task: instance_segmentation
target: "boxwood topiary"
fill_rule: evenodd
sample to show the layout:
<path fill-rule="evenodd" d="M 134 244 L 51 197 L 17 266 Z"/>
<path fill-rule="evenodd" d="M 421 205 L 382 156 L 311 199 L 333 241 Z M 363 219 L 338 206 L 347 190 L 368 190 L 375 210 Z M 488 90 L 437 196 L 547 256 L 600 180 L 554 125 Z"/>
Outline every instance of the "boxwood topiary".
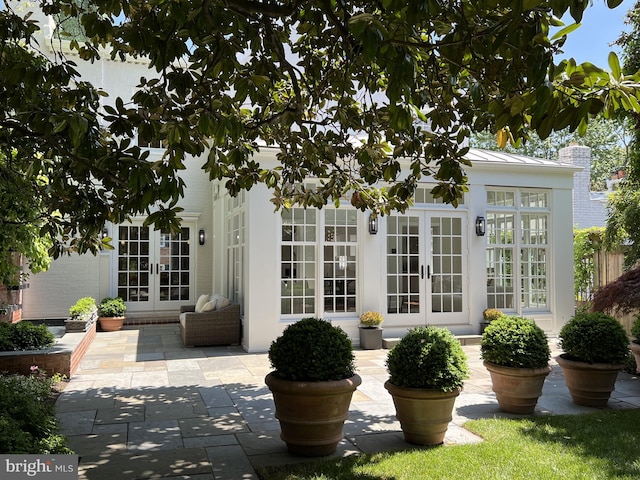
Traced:
<path fill-rule="evenodd" d="M 390 375 L 389 382 L 398 387 L 431 389 L 448 392 L 453 391 L 463 386 L 464 379 L 468 378 L 468 372 L 467 359 L 459 342 L 448 329 L 439 327 L 430 326 L 413 328 L 392 348 L 387 357 L 386 364 Z"/>
<path fill-rule="evenodd" d="M 496 365 L 518 368 L 543 368 L 548 365 L 551 354 L 547 337 L 543 330 L 532 320 L 515 316 L 503 316 L 491 322 L 484 331 L 481 342 L 481 357 L 486 361 Z"/>
<path fill-rule="evenodd" d="M 340 380 L 352 377 L 355 373 L 354 356 L 350 339 L 340 327 L 333 325 L 329 322 L 318 318 L 305 318 L 285 328 L 281 336 L 272 342 L 268 354 L 270 362 L 274 370 L 273 375 L 283 379 L 297 381 L 327 381 Z"/>
<path fill-rule="evenodd" d="M 559 334 L 561 347 L 565 353 L 565 357 L 570 360 L 581 361 L 589 363 L 601 363 L 620 364 L 625 362 L 629 351 L 628 349 L 629 339 L 622 325 L 614 318 L 602 312 L 583 312 L 575 315 L 563 326 Z"/>

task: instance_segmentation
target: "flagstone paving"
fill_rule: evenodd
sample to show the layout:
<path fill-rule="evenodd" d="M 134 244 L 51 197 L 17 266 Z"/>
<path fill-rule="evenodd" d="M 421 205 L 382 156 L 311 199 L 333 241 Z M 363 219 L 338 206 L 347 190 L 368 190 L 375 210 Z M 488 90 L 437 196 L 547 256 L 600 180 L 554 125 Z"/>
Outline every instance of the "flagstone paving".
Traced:
<path fill-rule="evenodd" d="M 280 438 L 272 397 L 264 382 L 270 368 L 266 354 L 250 354 L 237 347 L 186 348 L 182 346 L 177 325 L 129 326 L 118 332 L 99 332 L 77 371 L 57 400 L 56 407 L 62 430 L 69 440 L 69 445 L 80 457 L 79 478 L 83 480 L 164 478 L 169 479 L 219 480 L 258 479 L 254 468 L 265 465 L 290 464 L 310 460 L 289 454 Z M 357 368 L 363 382 L 353 396 L 349 419 L 345 425 L 345 436 L 333 457 L 414 448 L 404 441 L 391 398 L 383 386 L 388 376 L 385 368 L 386 350 L 355 350 Z M 446 435 L 445 445 L 472 443 L 482 441 L 462 427 L 468 419 L 487 417 L 515 417 L 499 411 L 487 370 L 482 365 L 478 345 L 465 345 L 464 349 L 469 359 L 471 376 L 457 400 L 453 418 Z M 552 361 L 553 371 L 547 379 L 535 415 L 566 414 L 592 412 L 596 409 L 574 405 L 565 386 L 560 368 Z M 607 409 L 640 408 L 640 380 L 635 376 L 621 373 Z M 559 353 L 553 340 L 554 354 Z"/>

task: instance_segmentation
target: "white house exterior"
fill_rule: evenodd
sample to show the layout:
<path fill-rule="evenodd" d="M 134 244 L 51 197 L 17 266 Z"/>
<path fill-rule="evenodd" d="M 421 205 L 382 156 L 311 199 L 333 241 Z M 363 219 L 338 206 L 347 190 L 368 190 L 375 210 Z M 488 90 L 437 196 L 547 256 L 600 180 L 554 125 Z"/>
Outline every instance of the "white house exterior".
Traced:
<path fill-rule="evenodd" d="M 490 307 L 531 318 L 553 335 L 574 313 L 573 291 L 572 190 L 575 165 L 472 149 L 468 156 L 474 166 L 468 169 L 469 190 L 458 208 L 436 202 L 429 193 L 433 185 L 426 180 L 417 191 L 414 206 L 404 213 L 378 218 L 377 233 L 369 233 L 370 214 L 353 208 L 347 197 L 338 209 L 330 205 L 321 210 L 296 208 L 275 213 L 268 189 L 260 185 L 231 199 L 220 182 L 211 182 L 201 169 L 204 159 L 189 158 L 183 176 L 186 184 L 182 236 L 173 237 L 141 226 L 142 219 L 131 224 L 106 226 L 116 248 L 112 252 L 62 258 L 53 262 L 49 271 L 31 277 L 23 298 L 25 318 L 66 317 L 70 306 L 81 296 L 121 296 L 126 299 L 130 321 L 177 320 L 180 305 L 193 304 L 201 293 L 222 293 L 241 305 L 243 326 L 242 347 L 251 352 L 264 351 L 289 323 L 308 316 L 323 317 L 342 327 L 357 345 L 359 314 L 372 309 L 384 314 L 384 337 L 399 337 L 411 327 L 428 324 L 445 326 L 456 334 L 478 334 L 483 309 Z M 102 61 L 94 64 L 78 63 L 83 77 L 110 93 L 109 102 L 119 95 L 129 99 L 140 76 L 150 74 L 143 63 Z M 256 157 L 265 168 L 276 163 L 276 150 L 266 147 Z M 476 220 L 481 220 L 487 234 L 476 234 Z M 151 148 L 151 161 L 160 157 L 163 151 Z"/>

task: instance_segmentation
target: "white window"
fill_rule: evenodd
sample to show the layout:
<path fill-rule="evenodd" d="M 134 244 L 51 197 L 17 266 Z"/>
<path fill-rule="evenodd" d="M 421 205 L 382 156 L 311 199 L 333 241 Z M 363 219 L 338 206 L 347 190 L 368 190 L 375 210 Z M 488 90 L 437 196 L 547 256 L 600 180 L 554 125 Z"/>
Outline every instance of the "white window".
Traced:
<path fill-rule="evenodd" d="M 228 294 L 232 302 L 242 304 L 244 288 L 244 261 L 246 220 L 245 209 L 245 191 L 240 191 L 237 197 L 229 197 L 226 199 L 227 223 L 227 272 Z"/>
<path fill-rule="evenodd" d="M 487 193 L 487 307 L 521 312 L 528 310 L 548 310 L 548 244 L 550 223 L 549 192 L 544 190 L 490 189 Z"/>
<path fill-rule="evenodd" d="M 282 214 L 280 259 L 281 265 L 281 313 L 285 315 L 310 316 L 357 312 L 358 215 L 356 210 L 327 208 L 320 211 L 313 209 L 293 208 L 283 210 Z"/>

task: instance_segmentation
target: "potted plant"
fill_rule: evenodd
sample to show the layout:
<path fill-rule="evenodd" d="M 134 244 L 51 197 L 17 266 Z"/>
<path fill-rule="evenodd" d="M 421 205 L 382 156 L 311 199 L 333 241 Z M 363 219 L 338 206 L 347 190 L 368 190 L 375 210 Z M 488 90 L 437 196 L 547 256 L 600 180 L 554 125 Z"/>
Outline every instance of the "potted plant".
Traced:
<path fill-rule="evenodd" d="M 480 334 L 482 334 L 487 326 L 493 321 L 504 316 L 504 314 L 501 310 L 494 308 L 488 308 L 483 311 L 483 320 L 480 326 Z"/>
<path fill-rule="evenodd" d="M 102 300 L 98 306 L 98 319 L 100 326 L 103 331 L 117 331 L 121 329 L 124 323 L 125 318 L 126 306 L 123 299 L 119 297 L 112 298 L 108 297 Z"/>
<path fill-rule="evenodd" d="M 602 312 L 579 312 L 567 322 L 562 328 L 559 335 L 560 343 L 564 353 L 555 358 L 564 372 L 565 381 L 574 402 L 579 405 L 598 407 L 606 406 L 609 398 L 615 387 L 618 372 L 623 369 L 629 350 L 629 342 L 627 334 L 621 324 L 614 318 Z"/>
<path fill-rule="evenodd" d="M 383 317 L 381 313 L 373 311 L 367 311 L 360 316 L 360 324 L 359 328 L 360 346 L 363 349 L 382 349 L 382 334 L 383 330 L 380 326 L 383 321 Z"/>
<path fill-rule="evenodd" d="M 549 364 L 551 354 L 547 337 L 543 330 L 532 320 L 515 316 L 504 316 L 492 321 L 484 331 L 481 342 L 481 356 L 487 369 L 490 373 L 493 388 L 501 410 L 509 413 L 524 414 L 533 413 L 542 389 L 545 379 L 552 369 Z"/>
<path fill-rule="evenodd" d="M 396 414 L 407 442 L 420 445 L 437 445 L 443 443 L 448 425 L 451 420 L 455 400 L 462 388 L 464 379 L 468 378 L 468 369 L 466 357 L 459 342 L 449 330 L 440 327 L 428 326 L 411 329 L 389 352 L 386 361 L 389 377 L 384 386 L 392 396 L 396 410 Z"/>
<path fill-rule="evenodd" d="M 75 304 L 70 307 L 69 312 L 70 317 L 65 322 L 66 331 L 86 331 L 94 325 L 97 319 L 97 308 L 94 297 L 81 297 Z"/>
<path fill-rule="evenodd" d="M 636 374 L 640 369 L 640 314 L 636 314 L 635 319 L 631 327 L 630 333 L 634 337 L 630 343 L 629 347 L 635 358 L 636 368 Z"/>
<path fill-rule="evenodd" d="M 265 381 L 273 395 L 278 419 L 281 427 L 281 438 L 291 453 L 304 456 L 324 456 L 335 452 L 338 443 L 343 437 L 343 425 L 348 416 L 352 394 L 361 383 L 361 377 L 355 373 L 354 358 L 351 341 L 341 328 L 319 318 L 305 318 L 285 328 L 282 334 L 271 344 L 268 355 L 273 371 L 266 376 Z"/>

